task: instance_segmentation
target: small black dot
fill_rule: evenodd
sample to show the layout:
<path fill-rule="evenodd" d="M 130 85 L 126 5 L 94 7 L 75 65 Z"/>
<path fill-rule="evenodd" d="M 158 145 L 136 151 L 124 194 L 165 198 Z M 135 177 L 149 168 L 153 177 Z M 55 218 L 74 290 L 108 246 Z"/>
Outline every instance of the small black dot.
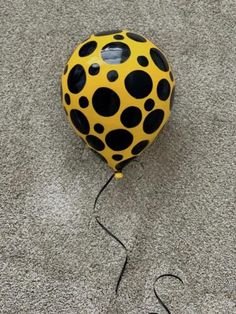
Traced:
<path fill-rule="evenodd" d="M 175 88 L 176 87 L 173 87 L 170 99 L 170 110 L 172 110 L 174 100 Z"/>
<path fill-rule="evenodd" d="M 172 72 L 170 70 L 169 75 L 172 82 L 174 79 Z"/>
<path fill-rule="evenodd" d="M 89 74 L 92 75 L 97 75 L 99 73 L 100 69 L 100 68 L 99 64 L 95 63 L 93 64 L 89 67 Z"/>
<path fill-rule="evenodd" d="M 124 36 L 122 35 L 117 34 L 119 35 L 114 35 L 113 38 L 117 40 L 123 40 L 124 38 Z"/>
<path fill-rule="evenodd" d="M 157 86 L 157 94 L 159 98 L 159 99 L 164 101 L 168 99 L 170 92 L 170 86 L 169 82 L 165 79 L 161 79 L 163 80 L 160 80 Z"/>
<path fill-rule="evenodd" d="M 107 30 L 109 31 L 104 31 L 96 33 L 95 36 L 99 36 L 112 35 L 113 34 L 122 32 L 122 30 Z"/>
<path fill-rule="evenodd" d="M 149 64 L 148 59 L 144 56 L 139 56 L 137 59 L 138 63 L 142 66 L 145 67 Z"/>
<path fill-rule="evenodd" d="M 64 76 L 67 72 L 68 68 L 68 63 L 65 67 L 64 72 Z"/>
<path fill-rule="evenodd" d="M 107 117 L 114 115 L 119 109 L 120 105 L 120 99 L 119 97 L 112 89 L 104 87 L 101 87 L 96 90 L 93 96 L 92 100 L 94 109 L 99 115 Z"/>
<path fill-rule="evenodd" d="M 67 82 L 70 92 L 75 94 L 80 92 L 83 88 L 85 86 L 86 80 L 86 74 L 84 69 L 81 65 L 77 64 L 70 70 L 68 77 Z"/>
<path fill-rule="evenodd" d="M 136 155 L 142 152 L 144 149 L 149 143 L 149 141 L 148 140 L 144 140 L 140 142 L 133 147 L 132 152 L 133 155 Z"/>
<path fill-rule="evenodd" d="M 144 132 L 148 134 L 154 133 L 160 126 L 162 123 L 164 116 L 164 111 L 160 109 L 156 109 L 148 114 L 144 121 L 143 128 Z"/>
<path fill-rule="evenodd" d="M 115 151 L 119 151 L 123 150 L 127 148 L 132 144 L 133 140 L 133 136 L 129 131 L 122 129 L 118 129 L 110 131 L 108 134 L 107 134 L 105 139 L 106 143 L 111 149 Z"/>
<path fill-rule="evenodd" d="M 96 132 L 101 134 L 102 132 L 103 134 L 104 129 L 103 125 L 102 125 L 98 123 L 94 125 L 94 129 Z"/>
<path fill-rule="evenodd" d="M 151 111 L 154 107 L 155 103 L 153 99 L 149 98 L 151 99 L 147 99 L 145 102 L 144 106 L 146 111 Z"/>
<path fill-rule="evenodd" d="M 81 47 L 79 51 L 79 56 L 81 57 L 85 57 L 93 53 L 97 46 L 97 42 L 95 41 L 91 41 L 89 42 L 88 42 Z"/>
<path fill-rule="evenodd" d="M 76 109 L 72 109 L 70 112 L 70 116 L 73 124 L 77 130 L 83 134 L 88 134 L 90 129 L 89 123 L 85 115 L 80 111 Z"/>
<path fill-rule="evenodd" d="M 132 106 L 127 108 L 122 112 L 121 117 L 121 121 L 124 126 L 128 128 L 131 128 L 137 126 L 140 122 L 142 118 L 142 113 L 140 109 L 134 106 Z"/>
<path fill-rule="evenodd" d="M 153 85 L 152 80 L 149 74 L 144 71 L 140 70 L 136 70 L 130 73 L 129 73 L 125 79 L 125 84 L 126 88 L 130 95 L 134 96 L 133 97 L 138 99 L 143 98 L 149 95 L 152 89 Z"/>
<path fill-rule="evenodd" d="M 129 58 L 130 54 L 131 54 L 130 49 L 127 45 L 121 42 L 113 42 L 109 43 L 102 48 L 101 54 L 104 61 L 109 64 L 119 64 L 124 62 Z"/>
<path fill-rule="evenodd" d="M 107 77 L 110 82 L 113 82 L 117 80 L 118 76 L 118 75 L 117 71 L 113 70 L 112 70 L 108 72 Z"/>
<path fill-rule="evenodd" d="M 89 105 L 89 101 L 88 101 L 87 97 L 83 96 L 79 98 L 79 106 L 80 104 L 81 108 L 85 108 Z"/>
<path fill-rule="evenodd" d="M 119 154 L 114 154 L 112 157 L 114 160 L 119 161 L 123 159 L 123 155 Z"/>
<path fill-rule="evenodd" d="M 131 39 L 138 42 L 146 42 L 146 39 L 140 35 L 130 32 L 126 33 L 126 35 Z"/>
<path fill-rule="evenodd" d="M 132 157 L 130 158 L 129 158 L 125 160 L 122 161 L 116 165 L 116 169 L 119 171 L 120 171 L 134 159 L 137 157 Z"/>
<path fill-rule="evenodd" d="M 169 70 L 169 66 L 167 61 L 165 57 L 162 53 L 162 52 L 157 49 L 157 48 L 151 48 L 150 50 L 150 54 L 153 61 L 158 68 L 163 71 L 167 71 Z"/>
<path fill-rule="evenodd" d="M 70 105 L 71 101 L 70 102 L 70 97 L 68 93 L 66 93 L 64 97 L 65 99 L 66 104 L 69 105 Z"/>
<path fill-rule="evenodd" d="M 86 138 L 87 141 L 90 146 L 96 150 L 101 151 L 105 148 L 105 146 L 103 142 L 97 137 L 93 135 L 88 135 Z"/>

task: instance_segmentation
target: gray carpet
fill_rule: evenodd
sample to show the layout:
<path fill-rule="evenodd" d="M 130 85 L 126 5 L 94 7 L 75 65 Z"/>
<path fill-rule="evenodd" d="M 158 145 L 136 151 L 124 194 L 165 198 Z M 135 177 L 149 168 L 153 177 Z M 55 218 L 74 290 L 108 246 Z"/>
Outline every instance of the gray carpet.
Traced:
<path fill-rule="evenodd" d="M 1 109 L 0 224 L 0 313 L 105 313 L 146 314 L 150 312 L 167 313 L 154 297 L 153 284 L 156 277 L 165 273 L 172 273 L 182 277 L 185 286 L 172 278 L 162 278 L 156 287 L 160 296 L 173 313 L 199 314 L 236 313 L 235 302 L 235 196 L 235 82 L 236 61 L 235 56 L 236 9 L 234 0 L 116 1 L 103 0 L 81 1 L 45 1 L 1 0 Z M 143 34 L 163 48 L 172 64 L 177 82 L 175 103 L 171 119 L 155 143 L 139 158 L 145 169 L 137 162 L 132 163 L 126 168 L 124 181 L 112 181 L 100 199 L 96 210 L 102 222 L 114 232 L 128 247 L 130 259 L 117 298 L 114 292 L 116 281 L 123 263 L 125 255 L 121 247 L 106 234 L 94 221 L 93 202 L 99 190 L 112 173 L 94 154 L 87 150 L 68 125 L 60 103 L 59 80 L 61 72 L 67 59 L 74 47 L 91 33 L 114 28 L 127 28 Z"/>

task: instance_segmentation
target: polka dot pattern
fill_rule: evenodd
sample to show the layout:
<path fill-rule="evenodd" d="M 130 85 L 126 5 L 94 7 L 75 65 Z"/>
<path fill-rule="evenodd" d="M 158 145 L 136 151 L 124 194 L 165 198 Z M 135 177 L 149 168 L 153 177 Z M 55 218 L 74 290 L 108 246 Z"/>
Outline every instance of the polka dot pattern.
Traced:
<path fill-rule="evenodd" d="M 66 63 L 61 77 L 62 83 L 61 97 L 64 109 L 69 121 L 78 132 L 85 143 L 104 161 L 116 171 L 120 171 L 149 145 L 168 119 L 173 104 L 175 83 L 171 69 L 163 53 L 144 37 L 131 31 L 110 30 L 92 35 L 79 45 Z"/>
<path fill-rule="evenodd" d="M 80 92 L 84 87 L 86 83 L 86 74 L 84 69 L 82 65 L 78 64 L 77 64 L 70 70 L 67 81 L 68 88 L 70 92 L 76 94 Z"/>
<path fill-rule="evenodd" d="M 105 117 L 109 117 L 114 115 L 119 109 L 120 105 L 120 99 L 119 97 L 112 89 L 104 87 L 101 87 L 96 90 L 94 94 L 92 99 L 94 110 L 100 115 Z"/>
<path fill-rule="evenodd" d="M 146 97 L 150 94 L 151 90 L 152 90 L 153 84 L 152 80 L 150 76 L 147 72 L 140 70 L 135 70 L 128 74 L 128 75 L 125 79 L 125 86 L 129 94 L 138 99 Z"/>
<path fill-rule="evenodd" d="M 134 106 L 132 106 L 127 108 L 122 112 L 121 117 L 121 121 L 124 126 L 128 128 L 132 128 L 138 125 L 140 122 L 142 118 L 142 113 L 140 109 Z"/>

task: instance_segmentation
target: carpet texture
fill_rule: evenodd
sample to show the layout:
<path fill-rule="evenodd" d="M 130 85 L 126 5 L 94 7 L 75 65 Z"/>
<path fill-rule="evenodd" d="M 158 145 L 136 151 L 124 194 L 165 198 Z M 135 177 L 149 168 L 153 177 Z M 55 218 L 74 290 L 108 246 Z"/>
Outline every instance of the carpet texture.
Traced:
<path fill-rule="evenodd" d="M 1 79 L 0 83 L 1 99 L 0 123 L 1 127 L 0 204 L 0 313 L 83 313 L 122 313 L 127 314 L 167 313 L 154 297 L 153 284 L 156 277 L 165 273 L 172 273 L 181 277 L 185 286 L 172 278 L 161 278 L 156 288 L 160 296 L 173 313 L 195 314 L 236 313 L 235 302 L 235 175 L 235 132 L 236 128 L 235 83 L 236 60 L 235 55 L 236 9 L 234 0 L 115 1 L 103 0 L 80 1 L 44 0 L 31 1 L 15 0 L 1 0 Z M 90 33 L 117 28 L 126 28 L 142 34 L 161 47 L 166 53 L 173 67 L 177 85 L 173 112 L 169 122 L 155 143 L 139 159 L 143 165 L 135 161 L 126 167 L 124 180 L 112 181 L 100 199 L 95 214 L 92 209 L 94 200 L 99 190 L 112 173 L 93 153 L 87 150 L 69 127 L 60 103 L 60 76 L 68 57 L 78 42 L 84 40 Z M 129 262 L 117 298 L 114 291 L 116 283 L 125 255 L 121 247 L 101 229 L 94 219 L 95 215 L 125 243 L 129 252 Z"/>

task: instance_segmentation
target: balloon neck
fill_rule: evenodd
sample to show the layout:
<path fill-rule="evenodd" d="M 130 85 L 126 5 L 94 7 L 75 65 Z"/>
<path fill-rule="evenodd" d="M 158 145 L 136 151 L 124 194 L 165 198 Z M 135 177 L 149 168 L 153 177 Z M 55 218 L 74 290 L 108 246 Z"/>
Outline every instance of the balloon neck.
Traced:
<path fill-rule="evenodd" d="M 118 180 L 123 178 L 123 173 L 121 172 L 115 172 L 115 179 L 117 179 Z"/>

